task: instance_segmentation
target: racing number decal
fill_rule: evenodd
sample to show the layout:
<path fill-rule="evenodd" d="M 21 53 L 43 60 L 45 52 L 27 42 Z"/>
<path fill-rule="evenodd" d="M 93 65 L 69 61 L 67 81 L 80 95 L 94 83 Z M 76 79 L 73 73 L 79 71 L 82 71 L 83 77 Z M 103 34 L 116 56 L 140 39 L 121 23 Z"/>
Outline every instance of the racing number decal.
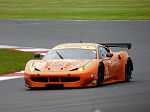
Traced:
<path fill-rule="evenodd" d="M 108 70 L 109 69 L 110 76 L 109 74 L 110 77 L 115 77 L 120 74 L 121 70 L 122 72 L 122 67 L 121 60 L 117 59 L 113 59 L 113 57 L 110 61 L 109 59 L 110 62 L 108 68 L 109 66 Z"/>
<path fill-rule="evenodd" d="M 104 61 L 105 71 L 105 78 L 109 78 L 110 77 L 109 66 L 110 62 L 111 64 L 110 60 L 106 60 Z"/>
<path fill-rule="evenodd" d="M 118 59 L 114 60 L 110 65 L 110 68 L 113 68 L 111 69 L 115 68 L 115 72 L 120 72 L 122 68 L 121 63 L 122 62 Z"/>

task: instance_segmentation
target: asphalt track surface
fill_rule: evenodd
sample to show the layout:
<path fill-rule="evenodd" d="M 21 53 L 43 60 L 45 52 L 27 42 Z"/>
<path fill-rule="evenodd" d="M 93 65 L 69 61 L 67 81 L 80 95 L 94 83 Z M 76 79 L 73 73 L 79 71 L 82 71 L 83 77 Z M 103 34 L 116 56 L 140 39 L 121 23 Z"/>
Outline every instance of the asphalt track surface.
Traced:
<path fill-rule="evenodd" d="M 0 112 L 150 112 L 150 52 L 150 21 L 16 21 L 0 20 L 0 44 L 4 45 L 16 45 L 20 46 L 33 47 L 50 48 L 60 43 L 77 42 L 81 41 L 81 34 L 83 38 L 83 42 L 132 42 L 132 50 L 127 50 L 130 54 L 133 60 L 134 66 L 133 78 L 131 82 L 115 83 L 106 85 L 102 87 L 90 88 L 75 88 L 55 89 L 35 90 L 31 90 L 24 87 L 24 82 L 23 78 L 4 81 L 0 81 Z"/>

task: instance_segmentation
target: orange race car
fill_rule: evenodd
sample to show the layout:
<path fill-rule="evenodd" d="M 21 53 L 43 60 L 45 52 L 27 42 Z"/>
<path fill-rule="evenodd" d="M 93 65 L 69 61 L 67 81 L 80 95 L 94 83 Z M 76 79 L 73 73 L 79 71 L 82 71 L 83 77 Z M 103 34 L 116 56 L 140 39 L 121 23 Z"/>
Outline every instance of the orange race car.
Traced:
<path fill-rule="evenodd" d="M 111 47 L 125 47 L 129 49 L 131 48 L 131 44 L 129 43 L 103 43 L 99 44 L 93 43 L 69 43 L 67 44 L 62 44 L 57 46 L 53 48 L 44 56 L 42 60 L 31 60 L 26 64 L 24 77 L 25 81 L 25 86 L 30 87 L 28 88 L 43 87 L 74 87 L 95 86 L 100 86 L 104 84 L 109 83 L 120 81 L 130 81 L 132 72 L 133 70 L 133 64 L 131 59 L 129 55 L 126 51 L 114 52 L 113 52 L 108 48 Z M 41 54 L 35 54 L 35 58 L 39 58 Z"/>

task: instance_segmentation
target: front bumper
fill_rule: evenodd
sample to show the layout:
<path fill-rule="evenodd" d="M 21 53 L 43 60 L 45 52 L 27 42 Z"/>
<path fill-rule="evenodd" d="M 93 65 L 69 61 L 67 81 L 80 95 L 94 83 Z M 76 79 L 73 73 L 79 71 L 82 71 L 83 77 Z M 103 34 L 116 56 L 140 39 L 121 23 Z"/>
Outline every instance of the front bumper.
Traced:
<path fill-rule="evenodd" d="M 57 74 L 53 75 L 47 74 L 43 75 L 29 74 L 25 73 L 25 78 L 24 76 L 25 82 L 25 86 L 30 87 L 50 87 L 55 85 L 57 88 L 57 86 L 60 87 L 58 86 L 67 87 L 78 87 L 91 86 L 95 86 L 97 83 L 97 74 L 93 75 L 89 73 L 90 74 L 79 74 L 63 75 L 59 75 Z"/>

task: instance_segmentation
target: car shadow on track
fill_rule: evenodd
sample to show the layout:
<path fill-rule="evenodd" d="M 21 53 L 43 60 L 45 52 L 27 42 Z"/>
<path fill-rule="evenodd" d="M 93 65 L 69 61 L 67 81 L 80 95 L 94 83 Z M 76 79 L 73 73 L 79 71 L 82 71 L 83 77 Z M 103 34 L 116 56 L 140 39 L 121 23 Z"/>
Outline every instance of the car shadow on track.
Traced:
<path fill-rule="evenodd" d="M 138 82 L 136 81 L 129 81 L 131 82 L 119 81 L 121 82 L 116 82 L 105 84 L 101 87 L 105 87 L 110 86 L 108 87 L 117 86 L 128 85 Z"/>
<path fill-rule="evenodd" d="M 138 82 L 136 81 L 131 81 L 129 82 L 117 82 L 105 84 L 100 87 L 96 86 L 94 87 L 52 87 L 38 88 L 28 88 L 27 91 L 37 91 L 50 90 L 70 90 L 83 89 L 88 89 L 101 88 L 111 87 L 116 86 L 128 85 Z"/>
<path fill-rule="evenodd" d="M 48 90 L 72 90 L 79 89 L 83 89 L 94 88 L 92 87 L 48 87 L 44 88 L 28 88 L 27 91 L 35 91 Z"/>

